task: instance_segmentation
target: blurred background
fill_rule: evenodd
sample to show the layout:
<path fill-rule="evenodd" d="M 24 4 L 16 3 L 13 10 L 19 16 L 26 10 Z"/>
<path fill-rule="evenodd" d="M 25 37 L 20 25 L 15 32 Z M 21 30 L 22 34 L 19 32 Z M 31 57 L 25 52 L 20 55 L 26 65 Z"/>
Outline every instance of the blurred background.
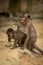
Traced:
<path fill-rule="evenodd" d="M 21 12 L 28 12 L 29 15 L 30 13 L 32 18 L 43 19 L 43 0 L 0 0 L 0 12 L 3 11 L 8 11 L 8 10 L 12 12 L 13 15 L 17 15 Z"/>

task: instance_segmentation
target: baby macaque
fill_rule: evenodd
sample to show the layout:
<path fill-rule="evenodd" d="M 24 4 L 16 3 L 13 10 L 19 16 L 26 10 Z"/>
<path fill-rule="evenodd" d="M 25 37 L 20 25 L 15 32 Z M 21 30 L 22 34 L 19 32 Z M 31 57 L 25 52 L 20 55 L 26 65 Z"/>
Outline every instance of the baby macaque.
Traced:
<path fill-rule="evenodd" d="M 12 38 L 13 39 L 15 40 L 13 47 L 13 48 L 17 46 L 18 43 L 19 47 L 23 46 L 22 45 L 21 43 L 22 39 L 23 39 L 27 36 L 22 32 L 17 30 L 15 31 L 11 28 L 9 28 L 6 32 L 6 33 L 8 37 L 8 42 L 10 43 Z M 10 46 L 10 44 L 7 45 Z"/>

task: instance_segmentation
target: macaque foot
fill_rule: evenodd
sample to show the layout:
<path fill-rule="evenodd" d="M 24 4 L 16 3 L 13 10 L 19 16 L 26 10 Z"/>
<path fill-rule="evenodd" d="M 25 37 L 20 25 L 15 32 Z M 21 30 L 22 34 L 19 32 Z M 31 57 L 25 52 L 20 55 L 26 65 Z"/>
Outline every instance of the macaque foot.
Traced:
<path fill-rule="evenodd" d="M 14 46 L 10 47 L 10 49 L 15 49 L 17 46 L 12 45 Z"/>
<path fill-rule="evenodd" d="M 11 47 L 11 44 L 6 44 L 5 47 Z"/>
<path fill-rule="evenodd" d="M 13 46 L 11 47 L 10 48 L 10 49 L 14 49 L 14 46 Z"/>
<path fill-rule="evenodd" d="M 23 49 L 23 50 L 27 48 L 23 46 L 23 47 L 20 48 Z"/>

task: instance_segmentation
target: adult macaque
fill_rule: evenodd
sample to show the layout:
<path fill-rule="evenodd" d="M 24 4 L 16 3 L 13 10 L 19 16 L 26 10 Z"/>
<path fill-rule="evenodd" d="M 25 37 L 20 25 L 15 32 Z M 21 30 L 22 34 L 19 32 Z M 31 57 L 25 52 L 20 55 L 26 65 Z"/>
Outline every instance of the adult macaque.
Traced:
<path fill-rule="evenodd" d="M 30 16 L 24 15 L 24 14 L 20 16 L 19 19 L 18 30 L 26 34 L 27 37 L 26 38 L 22 47 L 22 49 L 25 49 L 26 48 L 30 50 L 31 51 L 33 51 L 33 48 L 35 48 L 39 50 L 40 52 L 43 52 L 43 51 L 40 50 L 39 48 L 35 47 L 36 40 L 37 36 L 36 31 L 30 20 Z"/>
<path fill-rule="evenodd" d="M 27 47 L 29 43 L 29 51 L 30 49 L 31 51 L 36 41 L 36 32 L 31 22 L 29 21 L 28 16 L 24 15 L 22 15 L 21 17 L 20 15 L 19 21 L 18 30 L 19 30 L 26 34 L 27 35 L 26 39 L 22 48 L 27 48 Z M 32 44 L 32 47 L 30 47 L 31 46 Z"/>

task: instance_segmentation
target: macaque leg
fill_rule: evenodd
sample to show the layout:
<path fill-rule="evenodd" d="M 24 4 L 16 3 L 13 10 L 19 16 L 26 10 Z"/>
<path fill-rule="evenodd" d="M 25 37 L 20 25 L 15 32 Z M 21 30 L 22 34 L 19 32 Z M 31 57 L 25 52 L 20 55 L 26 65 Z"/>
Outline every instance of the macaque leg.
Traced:
<path fill-rule="evenodd" d="M 32 51 L 34 47 L 34 42 L 33 44 L 30 40 L 30 42 L 28 42 L 27 47 L 28 50 Z"/>
<path fill-rule="evenodd" d="M 11 46 L 11 40 L 12 39 L 8 38 L 8 43 L 4 46 L 9 47 Z"/>
<path fill-rule="evenodd" d="M 27 45 L 27 49 L 30 49 L 28 50 L 33 51 L 34 46 L 36 41 L 35 38 L 30 38 Z"/>
<path fill-rule="evenodd" d="M 8 36 L 8 42 L 11 42 L 11 40 Z"/>
<path fill-rule="evenodd" d="M 13 45 L 11 49 L 13 49 L 17 47 L 17 40 L 15 40 Z"/>
<path fill-rule="evenodd" d="M 15 40 L 14 43 L 14 48 L 17 47 L 17 40 Z"/>
<path fill-rule="evenodd" d="M 38 50 L 38 52 L 39 50 L 42 55 L 43 55 L 43 50 L 42 50 L 38 47 L 35 45 L 34 48 Z"/>
<path fill-rule="evenodd" d="M 8 46 L 11 46 L 11 38 L 8 38 Z"/>
<path fill-rule="evenodd" d="M 38 50 L 43 56 L 43 50 L 42 50 L 38 47 L 35 45 L 35 41 L 36 43 L 35 39 L 35 37 L 33 41 L 30 40 L 30 41 L 27 46 L 27 49 L 35 53 L 36 53 L 38 52 L 34 51 L 34 49 Z"/>

